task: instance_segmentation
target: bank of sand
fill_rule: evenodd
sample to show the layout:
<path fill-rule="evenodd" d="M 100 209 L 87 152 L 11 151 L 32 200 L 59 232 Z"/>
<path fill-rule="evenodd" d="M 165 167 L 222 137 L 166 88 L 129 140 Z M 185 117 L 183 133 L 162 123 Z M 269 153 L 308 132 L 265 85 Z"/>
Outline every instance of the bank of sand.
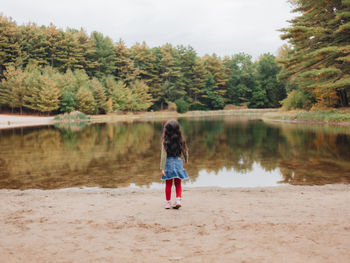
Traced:
<path fill-rule="evenodd" d="M 178 210 L 164 210 L 163 205 L 163 191 L 144 189 L 77 189 L 42 191 L 36 190 L 27 191 L 0 190 L 0 262 L 203 262 L 350 262 L 350 185 L 328 185 L 326 186 L 284 186 L 264 188 L 202 188 L 185 188 L 183 206 Z"/>
<path fill-rule="evenodd" d="M 48 125 L 52 124 L 52 121 L 54 117 L 48 117 L 32 116 L 28 116 L 10 115 L 0 114 L 0 129 L 16 128 L 16 127 L 37 126 Z"/>

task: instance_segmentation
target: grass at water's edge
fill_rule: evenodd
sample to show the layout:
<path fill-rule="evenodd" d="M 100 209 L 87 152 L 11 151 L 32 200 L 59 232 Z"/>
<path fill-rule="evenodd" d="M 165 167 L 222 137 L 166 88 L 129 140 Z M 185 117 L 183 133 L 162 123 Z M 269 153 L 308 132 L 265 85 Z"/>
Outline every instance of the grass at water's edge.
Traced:
<path fill-rule="evenodd" d="M 233 110 L 224 110 L 202 111 L 189 111 L 185 113 L 181 114 L 176 112 L 167 111 L 159 112 L 146 112 L 134 113 L 118 114 L 96 115 L 91 115 L 90 117 L 92 122 L 99 122 L 118 121 L 141 120 L 156 120 L 169 118 L 192 117 L 222 116 L 236 115 L 249 116 L 261 116 L 269 112 L 271 113 L 277 111 L 277 109 L 237 109 Z"/>
<path fill-rule="evenodd" d="M 321 110 L 307 111 L 303 110 L 287 111 L 278 111 L 265 113 L 263 116 L 263 119 L 269 120 L 301 122 L 307 122 L 326 123 L 333 124 L 350 125 L 350 109 L 332 109 L 328 110 Z"/>

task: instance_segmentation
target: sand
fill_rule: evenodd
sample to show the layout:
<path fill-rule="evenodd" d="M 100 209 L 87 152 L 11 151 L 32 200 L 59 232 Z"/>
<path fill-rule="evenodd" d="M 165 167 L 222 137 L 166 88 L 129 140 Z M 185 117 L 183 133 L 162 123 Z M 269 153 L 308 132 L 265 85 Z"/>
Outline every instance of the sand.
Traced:
<path fill-rule="evenodd" d="M 10 115 L 8 115 L 0 114 L 0 129 L 16 128 L 16 127 L 37 126 L 48 125 L 52 124 L 52 121 L 54 117 L 48 117 L 30 116 Z"/>
<path fill-rule="evenodd" d="M 146 189 L 70 189 L 45 191 L 35 190 L 0 190 L 0 262 L 238 262 L 350 262 L 350 185 L 328 185 L 324 186 L 283 186 L 263 188 L 185 188 L 183 194 L 183 205 L 179 210 L 163 208 L 163 191 Z"/>

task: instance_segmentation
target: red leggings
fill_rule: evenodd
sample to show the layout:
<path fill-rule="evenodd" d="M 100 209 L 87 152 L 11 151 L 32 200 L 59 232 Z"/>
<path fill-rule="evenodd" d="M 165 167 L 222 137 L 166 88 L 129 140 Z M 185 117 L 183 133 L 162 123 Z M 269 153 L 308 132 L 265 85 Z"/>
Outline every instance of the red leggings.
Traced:
<path fill-rule="evenodd" d="M 181 184 L 181 179 L 177 178 L 174 178 L 174 179 L 166 180 L 165 193 L 166 195 L 166 199 L 168 202 L 171 198 L 171 193 L 173 181 L 174 180 L 174 182 L 176 190 L 176 197 L 180 197 L 181 198 L 182 189 Z"/>

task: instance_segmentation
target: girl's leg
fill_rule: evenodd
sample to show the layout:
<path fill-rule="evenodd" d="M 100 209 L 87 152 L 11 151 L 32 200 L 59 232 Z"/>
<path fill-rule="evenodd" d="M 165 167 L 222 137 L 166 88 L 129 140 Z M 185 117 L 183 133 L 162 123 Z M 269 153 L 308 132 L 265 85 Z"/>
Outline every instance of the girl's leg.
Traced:
<path fill-rule="evenodd" d="M 181 179 L 177 178 L 174 179 L 175 183 L 173 184 L 175 184 L 176 192 L 176 196 L 177 198 L 181 198 L 182 194 Z"/>
<path fill-rule="evenodd" d="M 169 179 L 171 180 L 166 180 L 165 183 L 166 183 L 165 188 L 165 192 L 167 202 L 168 201 L 170 201 L 171 197 L 171 190 L 173 182 L 173 179 Z"/>

